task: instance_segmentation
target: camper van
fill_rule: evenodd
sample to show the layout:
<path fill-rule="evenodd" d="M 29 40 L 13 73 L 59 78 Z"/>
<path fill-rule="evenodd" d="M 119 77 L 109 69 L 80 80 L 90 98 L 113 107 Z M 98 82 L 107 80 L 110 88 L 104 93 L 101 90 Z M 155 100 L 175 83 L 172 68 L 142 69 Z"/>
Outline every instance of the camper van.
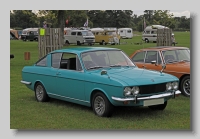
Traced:
<path fill-rule="evenodd" d="M 40 28 L 27 28 L 23 30 L 22 29 L 21 40 L 25 41 L 29 40 L 30 41 L 34 41 L 32 40 L 38 41 L 38 29 Z"/>
<path fill-rule="evenodd" d="M 79 45 L 83 44 L 92 45 L 95 43 L 95 37 L 91 31 L 87 30 L 80 30 L 68 28 L 65 28 L 64 31 L 64 44 L 75 44 Z"/>
<path fill-rule="evenodd" d="M 147 26 L 144 30 L 142 36 L 142 40 L 146 42 L 147 43 L 152 42 L 156 42 L 157 40 L 157 29 L 162 29 L 167 28 L 168 30 L 168 27 L 160 25 L 150 25 L 152 26 Z"/>
<path fill-rule="evenodd" d="M 110 45 L 120 44 L 120 37 L 117 33 L 116 30 L 107 29 L 99 28 L 93 28 L 89 30 L 94 34 L 95 38 L 95 43 L 100 43 L 98 44 L 103 45 L 112 44 Z"/>
<path fill-rule="evenodd" d="M 132 39 L 133 37 L 133 32 L 132 28 L 120 28 L 119 27 L 118 32 L 121 38 L 126 39 Z"/>

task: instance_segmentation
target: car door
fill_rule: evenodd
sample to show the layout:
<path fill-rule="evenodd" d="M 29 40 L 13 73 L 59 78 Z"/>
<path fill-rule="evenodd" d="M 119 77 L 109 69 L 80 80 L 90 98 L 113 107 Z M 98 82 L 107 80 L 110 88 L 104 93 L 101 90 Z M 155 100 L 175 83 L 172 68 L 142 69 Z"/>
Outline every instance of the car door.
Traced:
<path fill-rule="evenodd" d="M 60 66 L 57 72 L 57 78 L 56 78 L 58 94 L 63 97 L 68 98 L 75 100 L 85 100 L 84 89 L 84 73 L 81 66 L 80 61 L 77 55 L 72 53 L 63 53 L 61 58 L 60 65 Z"/>
<path fill-rule="evenodd" d="M 162 67 L 162 62 L 160 54 L 160 52 L 158 51 L 149 50 L 151 51 L 147 51 L 146 54 L 143 66 L 143 68 L 153 70 L 161 71 Z M 155 62 L 153 65 L 152 62 L 155 61 Z"/>
<path fill-rule="evenodd" d="M 76 33 L 78 32 L 72 31 L 70 36 L 68 37 L 70 37 L 69 42 L 70 43 L 75 43 L 76 44 L 77 43 L 76 38 Z"/>

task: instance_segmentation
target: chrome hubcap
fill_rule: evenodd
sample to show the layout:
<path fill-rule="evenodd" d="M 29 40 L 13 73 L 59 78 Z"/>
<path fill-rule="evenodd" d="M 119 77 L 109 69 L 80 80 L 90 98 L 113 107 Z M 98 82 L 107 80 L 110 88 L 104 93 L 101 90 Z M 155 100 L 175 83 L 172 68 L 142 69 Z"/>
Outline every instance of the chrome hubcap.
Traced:
<path fill-rule="evenodd" d="M 36 96 L 38 100 L 42 100 L 44 92 L 43 87 L 40 85 L 38 85 L 36 89 Z"/>
<path fill-rule="evenodd" d="M 183 85 L 183 89 L 186 95 L 187 94 L 189 97 L 190 93 L 190 79 L 188 79 L 184 81 Z"/>
<path fill-rule="evenodd" d="M 100 96 L 99 96 L 95 98 L 94 103 L 94 108 L 96 112 L 98 115 L 102 115 L 105 111 L 105 103 L 104 99 Z"/>

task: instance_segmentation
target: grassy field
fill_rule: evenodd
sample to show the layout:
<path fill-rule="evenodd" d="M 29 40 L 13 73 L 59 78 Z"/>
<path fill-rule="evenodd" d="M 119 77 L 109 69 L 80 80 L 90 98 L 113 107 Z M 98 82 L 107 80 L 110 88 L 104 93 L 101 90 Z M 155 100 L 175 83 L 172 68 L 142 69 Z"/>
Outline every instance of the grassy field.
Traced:
<path fill-rule="evenodd" d="M 25 85 L 20 83 L 21 79 L 21 71 L 23 67 L 27 65 L 31 65 L 38 60 L 38 46 L 37 42 L 24 42 L 20 40 L 10 40 L 10 54 L 14 54 L 15 58 L 10 60 L 10 129 L 36 129 L 38 130 L 42 129 L 77 130 L 146 130 L 191 130 L 190 98 L 185 97 L 181 95 L 181 96 L 175 99 L 170 99 L 166 108 L 164 111 L 153 111 L 145 107 L 141 107 L 137 108 L 133 107 L 128 108 L 122 107 L 117 107 L 114 112 L 112 118 L 104 118 L 95 116 L 91 108 L 75 104 L 54 99 L 51 99 L 50 102 L 44 103 L 38 103 L 35 99 L 34 92 L 28 89 Z M 141 45 L 135 45 L 134 43 L 141 42 L 141 33 L 136 33 L 138 34 L 132 38 L 134 39 L 125 39 L 121 40 L 122 45 L 108 45 L 105 47 L 116 47 L 121 49 L 129 55 L 138 49 L 146 47 L 156 46 L 156 43 L 144 43 Z M 177 46 L 190 47 L 190 32 L 174 32 L 176 38 Z M 28 61 L 24 61 L 24 52 L 31 52 L 31 59 Z M 78 47 L 74 45 L 67 46 L 63 48 Z M 99 46 L 98 44 L 94 46 Z"/>

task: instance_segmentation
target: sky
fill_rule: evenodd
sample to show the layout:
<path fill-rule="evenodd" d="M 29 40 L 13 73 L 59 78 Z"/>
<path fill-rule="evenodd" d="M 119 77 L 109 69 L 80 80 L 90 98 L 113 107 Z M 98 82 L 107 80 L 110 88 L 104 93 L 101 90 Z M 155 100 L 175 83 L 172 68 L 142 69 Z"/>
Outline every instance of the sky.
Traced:
<path fill-rule="evenodd" d="M 188 10 L 170 10 L 169 14 L 170 13 L 173 13 L 174 17 L 178 17 L 185 16 L 188 18 L 190 18 L 190 11 Z M 135 15 L 139 16 L 144 14 L 144 10 L 133 10 L 133 14 L 137 14 Z"/>

